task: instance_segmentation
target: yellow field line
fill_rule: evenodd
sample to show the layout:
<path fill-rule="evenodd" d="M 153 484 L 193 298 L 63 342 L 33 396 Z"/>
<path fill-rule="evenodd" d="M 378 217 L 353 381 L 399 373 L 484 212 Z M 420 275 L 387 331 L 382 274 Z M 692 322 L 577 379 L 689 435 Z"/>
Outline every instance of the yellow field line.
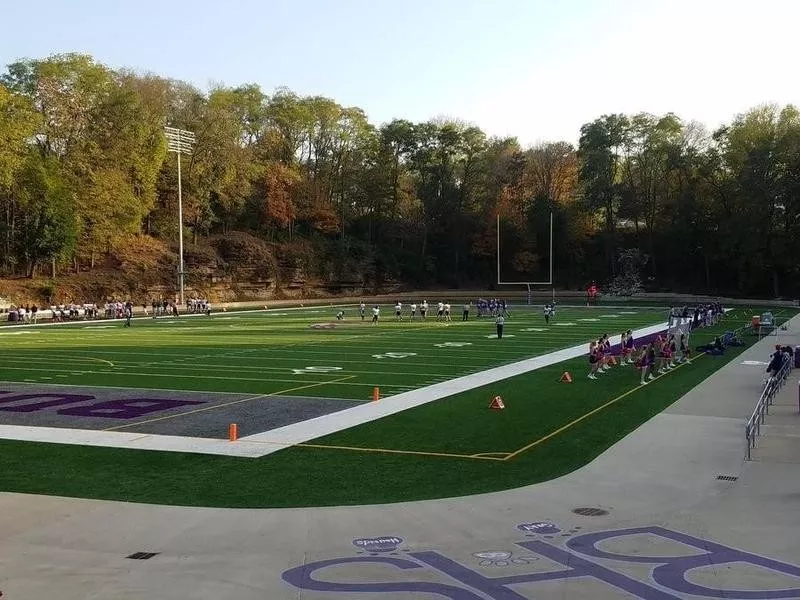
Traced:
<path fill-rule="evenodd" d="M 474 460 L 505 460 L 500 458 L 495 458 L 483 456 L 448 453 L 417 451 L 399 450 L 379 448 L 352 447 L 346 446 L 312 444 L 300 443 L 302 444 L 295 444 L 294 447 L 300 447 L 322 449 L 329 449 L 344 450 L 373 453 L 382 453 L 411 455 L 441 457 L 460 458 Z"/>
<path fill-rule="evenodd" d="M 206 411 L 222 408 L 241 403 L 279 395 L 320 386 L 330 383 L 337 383 L 356 376 L 350 375 L 328 381 L 310 384 L 278 391 L 272 393 L 264 394 L 207 407 L 196 409 L 189 411 L 145 420 L 104 429 L 103 431 L 111 431 L 123 429 L 131 427 L 190 415 Z"/>
<path fill-rule="evenodd" d="M 623 399 L 633 393 L 644 388 L 648 384 L 642 384 L 633 388 L 602 405 L 588 412 L 567 424 L 535 441 L 509 454 L 504 458 L 499 460 L 509 460 L 556 436 L 607 407 Z M 706 354 L 701 354 L 696 357 L 678 366 L 679 368 L 694 361 Z M 666 373 L 655 378 L 654 381 L 666 375 Z"/>

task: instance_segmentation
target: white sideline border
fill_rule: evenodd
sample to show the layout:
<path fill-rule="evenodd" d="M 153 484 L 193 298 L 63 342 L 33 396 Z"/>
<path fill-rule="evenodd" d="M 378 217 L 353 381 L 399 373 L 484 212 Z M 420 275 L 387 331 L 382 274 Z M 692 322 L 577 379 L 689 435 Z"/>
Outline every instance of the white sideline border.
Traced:
<path fill-rule="evenodd" d="M 22 441 L 105 447 L 138 450 L 148 450 L 257 458 L 271 454 L 285 448 L 379 419 L 459 393 L 529 372 L 586 354 L 587 342 L 572 347 L 460 377 L 343 410 L 253 435 L 242 437 L 236 442 L 219 439 L 68 428 L 9 425 L 0 425 L 0 439 Z M 667 322 L 633 331 L 636 338 L 658 333 L 667 329 Z"/>

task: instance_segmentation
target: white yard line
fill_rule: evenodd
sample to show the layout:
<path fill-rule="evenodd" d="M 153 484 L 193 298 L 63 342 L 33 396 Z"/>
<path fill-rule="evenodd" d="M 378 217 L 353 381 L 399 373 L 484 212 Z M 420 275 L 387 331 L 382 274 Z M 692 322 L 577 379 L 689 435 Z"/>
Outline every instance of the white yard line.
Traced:
<path fill-rule="evenodd" d="M 233 456 L 255 458 L 267 455 L 293 445 L 302 443 L 413 408 L 459 393 L 584 355 L 587 351 L 587 344 L 583 343 L 569 348 L 398 394 L 377 402 L 369 402 L 358 406 L 258 434 L 242 437 L 235 444 L 225 440 L 112 431 L 8 425 L 0 425 L 0 439 L 81 445 Z M 637 338 L 665 330 L 666 323 L 636 330 L 633 335 Z M 396 389 L 393 385 L 387 389 Z"/>

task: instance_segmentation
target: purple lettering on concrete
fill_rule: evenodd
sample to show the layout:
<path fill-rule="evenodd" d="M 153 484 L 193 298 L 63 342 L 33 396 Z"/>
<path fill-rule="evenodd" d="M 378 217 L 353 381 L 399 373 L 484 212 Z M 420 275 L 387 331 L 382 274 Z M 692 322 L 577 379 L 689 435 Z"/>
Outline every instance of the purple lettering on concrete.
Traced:
<path fill-rule="evenodd" d="M 403 539 L 396 536 L 385 536 L 383 537 L 354 539 L 353 544 L 359 548 L 371 552 L 376 552 L 383 553 L 396 551 L 399 546 L 403 541 Z"/>
<path fill-rule="evenodd" d="M 0 411 L 17 412 L 33 412 L 51 407 L 94 400 L 95 396 L 91 395 L 55 393 L 33 393 L 29 394 L 18 394 L 8 397 L 0 398 L 0 404 L 2 404 L 24 400 L 43 398 L 56 398 L 54 400 L 18 406 L 0 408 Z"/>
<path fill-rule="evenodd" d="M 410 554 L 415 558 L 444 573 L 470 587 L 486 594 L 494 600 L 526 600 L 526 597 L 508 588 L 507 586 L 585 577 L 590 577 L 606 583 L 614 587 L 628 592 L 644 600 L 680 600 L 674 596 L 572 554 L 544 542 L 532 541 L 516 544 L 568 567 L 561 571 L 538 572 L 498 577 L 487 577 L 468 568 L 436 552 L 423 552 Z"/>
<path fill-rule="evenodd" d="M 145 398 L 141 399 L 125 399 L 102 402 L 87 406 L 75 407 L 59 410 L 58 414 L 71 416 L 100 417 L 118 419 L 131 419 L 148 414 L 185 406 L 204 404 L 204 401 L 192 401 L 169 399 L 156 399 Z"/>
<path fill-rule="evenodd" d="M 558 533 L 562 530 L 558 526 L 551 522 L 545 522 L 522 523 L 517 525 L 517 529 L 526 533 L 547 534 L 553 534 Z"/>
<path fill-rule="evenodd" d="M 389 582 L 345 583 L 322 581 L 313 578 L 313 574 L 318 570 L 333 566 L 372 563 L 382 564 L 405 570 L 423 568 L 419 564 L 409 560 L 384 557 L 369 557 L 365 556 L 341 558 L 310 563 L 284 572 L 281 579 L 295 587 L 302 590 L 352 594 L 353 593 L 384 593 L 409 592 L 420 594 L 434 594 L 452 600 L 485 600 L 469 590 L 449 585 L 427 582 Z"/>
<path fill-rule="evenodd" d="M 686 573 L 698 568 L 739 563 L 758 566 L 782 574 L 800 578 L 800 567 L 745 552 L 702 539 L 654 526 L 580 535 L 567 541 L 567 549 L 562 549 L 545 541 L 523 541 L 516 544 L 567 568 L 557 571 L 524 573 L 499 577 L 487 577 L 435 551 L 413 552 L 409 556 L 462 584 L 465 588 L 422 582 L 395 582 L 343 583 L 320 581 L 311 577 L 315 571 L 329 566 L 368 563 L 387 564 L 403 570 L 423 568 L 420 564 L 409 560 L 384 557 L 341 558 L 314 563 L 286 571 L 283 580 L 301 589 L 337 593 L 360 593 L 426 592 L 455 600 L 474 600 L 476 591 L 493 600 L 525 600 L 529 598 L 513 590 L 509 586 L 586 577 L 602 582 L 642 600 L 677 600 L 694 596 L 754 600 L 800 598 L 800 589 L 762 590 L 726 590 L 707 587 L 688 582 Z M 653 557 L 612 553 L 596 548 L 600 542 L 624 536 L 653 535 L 685 545 L 698 552 L 690 555 Z M 578 554 L 626 563 L 655 565 L 650 578 L 663 589 L 657 588 L 584 558 Z M 392 540 L 400 538 L 367 538 L 367 540 Z"/>
<path fill-rule="evenodd" d="M 786 575 L 800 578 L 800 567 L 738 550 L 720 544 L 656 526 L 586 534 L 571 539 L 566 543 L 570 549 L 583 555 L 631 563 L 643 563 L 657 565 L 652 574 L 653 580 L 661 585 L 679 593 L 719 598 L 727 598 L 741 600 L 763 600 L 800 597 L 800 587 L 780 590 L 735 590 L 711 588 L 689 582 L 686 577 L 687 572 L 698 568 L 736 563 L 744 563 L 757 566 Z M 701 553 L 687 556 L 666 556 L 649 557 L 638 555 L 631 556 L 604 551 L 597 548 L 597 543 L 618 537 L 641 534 L 653 535 L 681 543 L 701 551 Z"/>

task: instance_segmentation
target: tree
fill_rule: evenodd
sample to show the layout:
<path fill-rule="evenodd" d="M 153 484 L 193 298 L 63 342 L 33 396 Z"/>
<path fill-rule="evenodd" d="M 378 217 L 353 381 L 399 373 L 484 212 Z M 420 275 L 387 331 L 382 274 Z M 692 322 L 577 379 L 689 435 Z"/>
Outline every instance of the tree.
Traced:
<path fill-rule="evenodd" d="M 16 197 L 19 202 L 19 208 L 21 215 L 19 219 L 19 232 L 16 241 L 16 253 L 25 261 L 27 277 L 33 277 L 37 265 L 46 260 L 56 261 L 66 257 L 74 250 L 78 228 L 71 191 L 62 179 L 58 163 L 52 158 L 41 157 L 38 153 L 30 152 L 17 184 Z"/>
<path fill-rule="evenodd" d="M 614 271 L 613 252 L 616 235 L 616 212 L 620 196 L 620 170 L 622 158 L 621 153 L 629 123 L 629 119 L 625 115 L 613 114 L 604 116 L 581 127 L 578 156 L 580 160 L 580 179 L 588 209 L 602 211 L 605 234 L 604 245 L 607 265 Z"/>

